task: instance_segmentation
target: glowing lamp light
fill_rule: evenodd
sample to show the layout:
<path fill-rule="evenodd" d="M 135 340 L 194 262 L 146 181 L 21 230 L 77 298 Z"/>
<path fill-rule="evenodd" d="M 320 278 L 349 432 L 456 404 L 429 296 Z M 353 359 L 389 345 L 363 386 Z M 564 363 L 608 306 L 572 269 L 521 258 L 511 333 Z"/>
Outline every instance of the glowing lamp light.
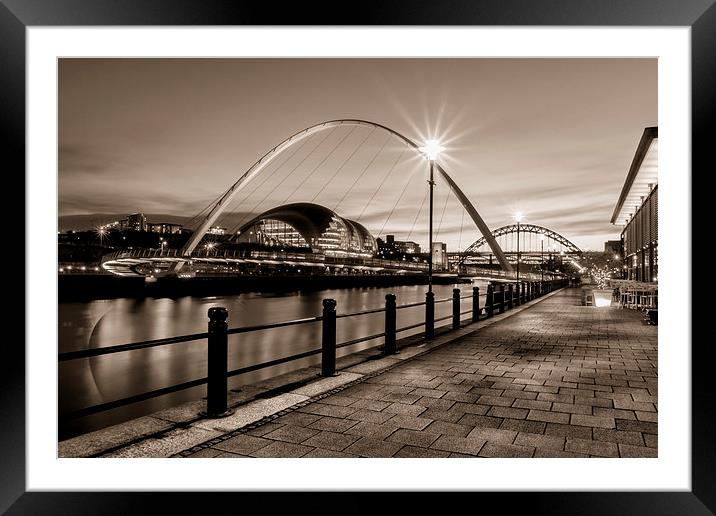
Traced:
<path fill-rule="evenodd" d="M 440 153 L 446 149 L 440 144 L 438 140 L 426 140 L 425 145 L 418 148 L 425 155 L 427 159 L 431 161 L 435 161 Z"/>
<path fill-rule="evenodd" d="M 521 212 L 517 212 L 514 214 L 514 218 L 519 224 L 524 218 L 524 214 Z"/>

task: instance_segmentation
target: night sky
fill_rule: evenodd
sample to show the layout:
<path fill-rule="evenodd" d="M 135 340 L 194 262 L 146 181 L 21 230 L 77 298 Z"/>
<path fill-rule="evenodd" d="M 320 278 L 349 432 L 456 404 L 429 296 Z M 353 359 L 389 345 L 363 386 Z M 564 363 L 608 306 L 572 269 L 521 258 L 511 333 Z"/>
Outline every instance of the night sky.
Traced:
<path fill-rule="evenodd" d="M 618 238 L 620 228 L 608 224 L 644 127 L 657 125 L 657 60 L 651 59 L 60 59 L 59 74 L 59 229 L 77 229 L 112 220 L 116 215 L 142 211 L 153 221 L 189 220 L 226 189 L 262 155 L 294 132 L 323 121 L 340 118 L 360 118 L 386 125 L 417 141 L 438 137 L 446 148 L 439 161 L 472 201 L 490 228 L 512 223 L 514 212 L 524 212 L 525 222 L 550 227 L 585 249 L 601 250 L 605 240 Z M 285 202 L 318 202 L 364 224 L 375 235 L 393 233 L 399 238 L 427 241 L 426 163 L 378 130 L 342 128 L 313 136 L 300 148 L 291 148 L 235 199 L 230 215 L 220 221 L 226 227 Z M 444 183 L 438 182 L 435 195 L 436 240 L 447 242 L 449 251 L 464 248 L 480 236 Z"/>

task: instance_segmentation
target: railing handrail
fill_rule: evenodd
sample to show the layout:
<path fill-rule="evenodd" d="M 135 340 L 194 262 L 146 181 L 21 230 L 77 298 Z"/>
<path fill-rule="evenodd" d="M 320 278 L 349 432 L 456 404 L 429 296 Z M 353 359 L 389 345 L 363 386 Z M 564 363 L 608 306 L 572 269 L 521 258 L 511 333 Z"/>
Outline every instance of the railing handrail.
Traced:
<path fill-rule="evenodd" d="M 393 321 L 391 330 L 386 323 L 386 331 L 349 340 L 339 343 L 335 343 L 335 319 L 384 312 L 388 321 L 388 296 L 386 296 L 386 306 L 339 315 L 335 313 L 335 300 L 324 300 L 324 315 L 258 325 L 240 327 L 229 329 L 225 326 L 228 313 L 225 308 L 216 307 L 209 310 L 209 332 L 205 332 L 98 348 L 58 353 L 58 361 L 61 362 L 110 354 L 198 340 L 207 338 L 210 349 L 218 343 L 211 345 L 212 339 L 221 338 L 223 348 L 222 355 L 226 355 L 226 339 L 228 335 L 323 321 L 324 340 L 322 349 L 316 349 L 228 371 L 225 362 L 226 356 L 219 377 L 223 378 L 225 391 L 225 380 L 230 377 L 304 358 L 323 353 L 322 363 L 326 361 L 326 349 L 332 349 L 332 368 L 327 369 L 328 373 L 335 370 L 335 350 L 352 345 L 385 337 L 387 353 L 388 332 L 395 338 L 395 334 L 422 326 L 426 326 L 426 337 L 432 337 L 435 322 L 453 319 L 452 329 L 460 328 L 462 316 L 471 313 L 473 309 L 460 311 L 460 299 L 473 297 L 473 293 L 463 296 L 459 296 L 459 289 L 454 289 L 452 297 L 434 301 L 431 304 L 453 301 L 453 313 L 436 319 L 433 311 L 429 327 L 427 322 L 428 308 L 432 310 L 425 301 L 396 306 L 393 294 L 391 310 Z M 205 384 L 211 388 L 217 377 L 211 368 L 212 358 L 209 358 L 209 375 L 205 377 L 83 408 L 59 416 L 63 420 L 95 414 L 104 411 Z M 398 328 L 394 325 L 395 310 L 426 305 L 426 319 L 418 323 Z M 485 317 L 492 317 L 496 303 L 501 313 L 505 310 L 505 300 L 512 308 L 512 300 L 497 299 L 491 285 L 487 291 L 492 296 L 486 296 Z M 544 292 L 541 287 L 535 297 L 551 291 L 556 282 L 564 285 L 565 279 L 548 281 L 548 288 Z M 326 326 L 329 322 L 331 326 L 330 348 L 326 348 Z M 477 320 L 473 315 L 473 322 L 480 319 L 481 307 L 477 313 Z M 223 326 L 218 335 L 216 327 L 211 324 Z M 216 314 L 211 314 L 215 311 L 223 312 L 218 319 Z M 226 410 L 226 402 L 224 398 L 222 410 Z M 209 393 L 207 399 L 213 399 Z"/>

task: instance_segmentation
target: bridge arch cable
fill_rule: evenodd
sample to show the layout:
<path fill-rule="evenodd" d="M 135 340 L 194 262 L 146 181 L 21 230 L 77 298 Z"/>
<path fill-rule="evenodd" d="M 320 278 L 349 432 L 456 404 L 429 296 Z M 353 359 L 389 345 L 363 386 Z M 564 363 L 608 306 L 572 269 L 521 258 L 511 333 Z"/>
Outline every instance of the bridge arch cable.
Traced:
<path fill-rule="evenodd" d="M 333 207 L 333 211 L 336 212 L 345 199 L 346 199 L 358 182 L 362 179 L 365 174 L 385 148 L 388 143 L 393 137 L 388 133 L 386 138 L 383 143 L 363 169 L 359 175 L 357 175 L 353 182 L 341 198 Z"/>
<path fill-rule="evenodd" d="M 262 181 L 258 184 L 248 193 L 239 200 L 234 203 L 235 208 L 236 207 L 240 206 L 252 196 L 272 178 L 279 176 L 279 171 L 304 148 L 309 141 L 309 139 L 304 139 L 292 152 L 288 153 L 286 158 L 269 174 L 264 173 L 265 176 Z M 276 186 L 280 186 L 292 173 L 300 164 L 303 160 L 299 164 L 289 169 L 283 180 Z M 230 233 L 236 233 L 241 226 L 241 222 L 239 221 L 232 226 Z M 320 143 L 305 157 L 307 158 L 321 144 Z M 259 205 L 264 202 L 267 197 L 265 197 L 257 204 Z M 325 136 L 328 137 L 330 133 Z"/>
<path fill-rule="evenodd" d="M 377 237 L 382 237 L 385 227 L 390 220 L 394 213 L 396 209 L 406 192 L 409 185 L 413 182 L 413 178 L 418 169 L 414 167 L 411 172 L 407 175 L 408 179 L 402 189 L 401 193 L 393 204 L 389 213 L 382 225 Z M 426 192 L 427 195 L 427 189 Z"/>
<path fill-rule="evenodd" d="M 325 163 L 335 152 L 355 131 L 358 126 L 353 126 L 333 147 L 330 152 L 325 155 L 324 157 L 311 171 L 294 189 L 282 202 L 281 204 L 286 204 L 306 183 Z"/>
<path fill-rule="evenodd" d="M 313 197 L 310 202 L 314 202 L 320 195 L 334 180 L 347 164 L 363 146 L 373 133 L 375 132 L 376 128 L 372 128 L 370 132 L 364 137 L 358 145 L 346 158 L 338 168 L 334 172 L 329 180 L 323 183 L 322 187 L 319 190 Z"/>
<path fill-rule="evenodd" d="M 362 219 L 365 212 L 372 202 L 377 194 L 381 191 L 384 185 L 388 178 L 392 176 L 392 173 L 404 155 L 407 150 L 408 149 L 404 147 L 401 151 L 396 159 L 390 168 L 386 170 L 383 178 L 374 191 L 368 200 L 357 218 L 357 222 L 361 222 Z"/>
<path fill-rule="evenodd" d="M 242 190 L 283 151 L 300 141 L 325 130 L 342 126 L 379 128 L 388 132 L 417 152 L 420 152 L 419 145 L 409 138 L 398 132 L 384 125 L 366 120 L 354 119 L 335 119 L 316 124 L 295 133 L 272 148 L 242 174 L 224 193 L 208 213 L 203 216 L 201 224 L 180 251 L 181 255 L 188 257 L 211 226 L 223 212 L 226 207 L 237 193 Z M 505 256 L 489 229 L 471 202 L 445 170 L 439 162 L 435 162 L 435 169 L 439 176 L 450 185 L 453 191 L 483 236 L 487 241 L 505 271 L 512 271 L 512 267 Z M 179 262 L 174 271 L 180 269 L 184 262 Z M 309 179 L 310 175 L 303 182 Z"/>
<path fill-rule="evenodd" d="M 235 231 L 239 229 L 247 222 L 253 218 L 259 208 L 274 192 L 278 190 L 305 161 L 316 152 L 327 139 L 335 132 L 336 128 L 333 128 L 313 147 L 309 153 L 305 156 L 292 168 L 289 171 L 283 179 L 259 201 L 256 203 L 238 223 Z M 287 198 L 280 204 L 285 204 L 288 198 Z M 331 152 L 336 149 L 334 148 Z"/>

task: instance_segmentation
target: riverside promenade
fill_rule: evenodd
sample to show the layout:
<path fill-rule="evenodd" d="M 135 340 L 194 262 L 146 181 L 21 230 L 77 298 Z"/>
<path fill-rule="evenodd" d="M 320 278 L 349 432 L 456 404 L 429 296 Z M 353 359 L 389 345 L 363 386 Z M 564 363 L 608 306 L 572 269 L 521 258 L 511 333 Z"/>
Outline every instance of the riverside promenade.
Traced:
<path fill-rule="evenodd" d="M 216 436 L 176 453 L 174 457 L 639 457 L 657 457 L 657 327 L 646 325 L 640 312 L 610 307 L 581 306 L 581 290 L 565 289 L 529 304 L 518 312 L 471 331 L 469 325 L 458 338 L 413 357 L 392 363 L 387 369 L 364 375 L 342 386 L 304 400 L 246 426 Z M 120 452 L 114 456 L 131 456 Z"/>

